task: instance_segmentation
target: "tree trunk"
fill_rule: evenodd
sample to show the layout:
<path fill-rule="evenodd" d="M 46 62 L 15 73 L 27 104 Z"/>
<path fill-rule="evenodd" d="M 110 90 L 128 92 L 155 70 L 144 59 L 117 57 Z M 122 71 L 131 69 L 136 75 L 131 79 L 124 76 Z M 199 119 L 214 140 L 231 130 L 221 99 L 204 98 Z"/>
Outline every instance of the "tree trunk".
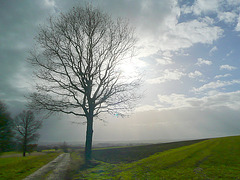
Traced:
<path fill-rule="evenodd" d="M 23 157 L 25 157 L 27 148 L 27 142 L 26 137 L 25 135 L 23 142 Z"/>
<path fill-rule="evenodd" d="M 26 145 L 24 141 L 23 146 L 23 157 L 25 157 L 26 153 Z"/>
<path fill-rule="evenodd" d="M 90 162 L 92 158 L 92 145 L 93 129 L 93 115 L 89 115 L 87 118 L 87 128 L 86 135 L 85 150 L 85 162 L 86 164 L 90 164 Z"/>

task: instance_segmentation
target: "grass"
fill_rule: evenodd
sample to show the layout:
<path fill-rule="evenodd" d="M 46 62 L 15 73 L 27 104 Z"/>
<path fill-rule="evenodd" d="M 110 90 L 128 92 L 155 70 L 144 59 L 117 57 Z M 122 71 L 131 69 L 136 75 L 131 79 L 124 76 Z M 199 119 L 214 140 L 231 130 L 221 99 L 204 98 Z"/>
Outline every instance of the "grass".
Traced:
<path fill-rule="evenodd" d="M 71 159 L 68 169 L 67 167 L 66 179 L 71 179 L 75 176 L 74 175 L 78 173 L 79 169 L 81 169 L 84 165 L 83 153 L 81 151 L 77 150 L 72 150 L 70 154 Z"/>
<path fill-rule="evenodd" d="M 43 155 L 34 156 L 20 157 L 12 157 L 0 158 L 0 179 L 13 179 L 15 180 L 22 179 L 31 174 L 41 167 L 57 157 L 60 153 L 47 153 Z"/>
<path fill-rule="evenodd" d="M 235 136 L 233 137 L 217 138 L 203 141 L 198 143 L 169 150 L 157 153 L 141 160 L 130 163 L 113 164 L 102 162 L 98 166 L 79 172 L 77 179 L 122 179 L 126 180 L 131 179 L 196 179 L 240 179 L 240 136 Z"/>
<path fill-rule="evenodd" d="M 12 152 L 2 152 L 0 155 L 0 156 L 11 155 L 16 154 L 20 154 L 20 152 L 14 151 L 10 151 Z M 22 154 L 23 153 L 21 153 L 21 154 Z"/>
<path fill-rule="evenodd" d="M 50 149 L 46 150 L 42 150 L 42 152 L 55 152 L 57 150 L 53 149 Z"/>

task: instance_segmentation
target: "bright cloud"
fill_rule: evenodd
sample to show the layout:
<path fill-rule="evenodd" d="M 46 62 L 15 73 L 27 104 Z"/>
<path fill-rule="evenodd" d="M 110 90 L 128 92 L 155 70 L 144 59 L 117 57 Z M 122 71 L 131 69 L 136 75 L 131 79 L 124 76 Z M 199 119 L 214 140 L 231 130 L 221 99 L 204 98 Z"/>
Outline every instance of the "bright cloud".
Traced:
<path fill-rule="evenodd" d="M 162 57 L 164 58 L 156 58 L 157 63 L 163 65 L 173 64 L 173 63 L 172 59 L 167 57 Z"/>
<path fill-rule="evenodd" d="M 219 49 L 215 46 L 209 51 L 210 56 L 211 55 L 216 51 Z"/>
<path fill-rule="evenodd" d="M 210 65 L 213 63 L 209 60 L 205 60 L 201 58 L 198 58 L 198 60 L 196 64 L 196 65 L 200 66 L 203 65 Z"/>
<path fill-rule="evenodd" d="M 202 73 L 198 71 L 193 71 L 195 72 L 191 72 L 187 75 L 191 78 L 194 78 L 202 76 Z"/>
<path fill-rule="evenodd" d="M 44 5 L 47 6 L 54 7 L 55 5 L 55 1 L 53 0 L 44 0 Z"/>
<path fill-rule="evenodd" d="M 237 24 L 235 28 L 236 31 L 240 31 L 240 15 L 239 15 Z"/>
<path fill-rule="evenodd" d="M 185 73 L 179 70 L 171 70 L 167 69 L 165 70 L 164 70 L 161 76 L 156 78 L 150 79 L 149 78 L 148 83 L 152 84 L 156 84 L 163 83 L 167 81 L 179 80 L 182 77 L 186 75 Z"/>
<path fill-rule="evenodd" d="M 214 77 L 215 79 L 227 77 L 231 76 L 231 74 L 225 74 L 223 75 L 217 75 Z"/>
<path fill-rule="evenodd" d="M 211 12 L 217 12 L 218 10 L 219 4 L 219 0 L 196 0 L 193 6 L 192 7 L 194 14 L 199 15 L 203 13 L 205 14 Z"/>
<path fill-rule="evenodd" d="M 224 21 L 226 23 L 234 23 L 237 17 L 237 14 L 233 12 L 219 12 L 218 15 L 218 17 L 220 21 Z"/>
<path fill-rule="evenodd" d="M 188 106 L 188 102 L 187 104 L 185 96 L 184 94 L 176 94 L 174 93 L 170 95 L 158 95 L 158 98 L 159 102 L 166 106 L 167 105 L 171 106 L 169 107 L 179 108 Z"/>
<path fill-rule="evenodd" d="M 150 105 L 143 105 L 141 106 L 140 106 L 136 108 L 135 107 L 135 112 L 139 112 L 148 111 L 156 110 L 157 109 L 156 106 Z"/>
<path fill-rule="evenodd" d="M 164 65 L 173 64 L 174 63 L 172 59 L 172 55 L 173 56 L 170 51 L 164 51 L 160 53 L 162 55 L 160 57 L 158 56 L 155 58 L 158 64 Z"/>
<path fill-rule="evenodd" d="M 240 84 L 240 80 L 224 81 L 217 80 L 216 82 L 212 82 L 205 84 L 202 86 L 198 88 L 193 87 L 195 88 L 193 88 L 193 92 L 199 92 L 211 89 L 215 89 L 223 87 L 232 85 L 236 84 Z"/>
<path fill-rule="evenodd" d="M 236 67 L 228 65 L 221 65 L 220 68 L 220 70 L 233 70 L 238 69 Z"/>
<path fill-rule="evenodd" d="M 182 94 L 159 95 L 158 96 L 159 103 L 164 105 L 168 104 L 168 109 L 178 108 L 182 108 L 197 107 L 203 109 L 210 108 L 223 107 L 227 107 L 231 109 L 238 110 L 240 107 L 240 91 L 239 91 L 234 92 L 222 93 L 217 93 L 213 95 L 205 96 L 200 98 L 192 97 L 186 97 L 186 95 Z"/>
<path fill-rule="evenodd" d="M 184 22 L 176 24 L 168 29 L 163 35 L 164 36 L 160 37 L 160 43 L 159 45 L 161 50 L 178 50 L 184 48 L 188 48 L 197 43 L 207 44 L 211 44 L 216 40 L 223 36 L 223 31 L 224 30 L 217 26 L 213 25 L 214 20 L 208 17 L 206 17 L 201 19 Z"/>

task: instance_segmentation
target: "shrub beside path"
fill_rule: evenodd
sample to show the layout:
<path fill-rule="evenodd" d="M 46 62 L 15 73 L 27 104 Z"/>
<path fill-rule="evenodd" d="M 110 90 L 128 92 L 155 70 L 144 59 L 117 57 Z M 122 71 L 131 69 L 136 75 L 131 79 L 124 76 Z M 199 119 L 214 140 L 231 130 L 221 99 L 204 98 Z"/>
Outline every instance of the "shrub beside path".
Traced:
<path fill-rule="evenodd" d="M 70 153 L 64 153 L 60 155 L 52 161 L 42 167 L 36 171 L 32 174 L 26 177 L 24 180 L 36 180 L 41 179 L 54 180 L 58 179 L 59 180 L 63 180 L 67 169 L 70 162 Z"/>

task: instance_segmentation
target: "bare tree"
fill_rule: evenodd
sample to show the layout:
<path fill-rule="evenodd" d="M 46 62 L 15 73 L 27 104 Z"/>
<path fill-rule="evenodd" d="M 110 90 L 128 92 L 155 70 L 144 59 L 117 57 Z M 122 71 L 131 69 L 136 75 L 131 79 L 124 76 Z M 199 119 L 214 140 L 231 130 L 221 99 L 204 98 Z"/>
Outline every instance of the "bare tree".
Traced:
<path fill-rule="evenodd" d="M 16 117 L 14 120 L 14 128 L 16 132 L 16 136 L 17 140 L 19 140 L 21 145 L 22 145 L 23 155 L 24 157 L 28 149 L 27 148 L 30 142 L 36 141 L 39 137 L 39 135 L 37 132 L 40 128 L 42 124 L 42 121 L 40 120 L 36 120 L 32 111 L 28 110 L 29 111 L 24 111 L 18 115 Z"/>
<path fill-rule="evenodd" d="M 37 92 L 30 95 L 31 102 L 30 107 L 36 110 L 48 110 L 51 112 L 60 112 L 86 118 L 87 125 L 85 151 L 85 156 L 86 164 L 90 162 L 91 156 L 93 129 L 93 117 L 99 117 L 99 113 L 106 113 L 124 115 L 133 108 L 134 103 L 138 97 L 135 89 L 139 86 L 139 79 L 124 79 L 119 66 L 125 58 L 131 57 L 136 41 L 134 34 L 134 29 L 130 27 L 127 21 L 119 18 L 113 21 L 109 15 L 90 5 L 83 7 L 76 7 L 67 13 L 55 18 L 50 18 L 49 24 L 40 28 L 40 32 L 36 38 L 41 49 L 31 52 L 30 61 L 35 68 L 36 77 L 40 80 L 36 87 Z"/>

